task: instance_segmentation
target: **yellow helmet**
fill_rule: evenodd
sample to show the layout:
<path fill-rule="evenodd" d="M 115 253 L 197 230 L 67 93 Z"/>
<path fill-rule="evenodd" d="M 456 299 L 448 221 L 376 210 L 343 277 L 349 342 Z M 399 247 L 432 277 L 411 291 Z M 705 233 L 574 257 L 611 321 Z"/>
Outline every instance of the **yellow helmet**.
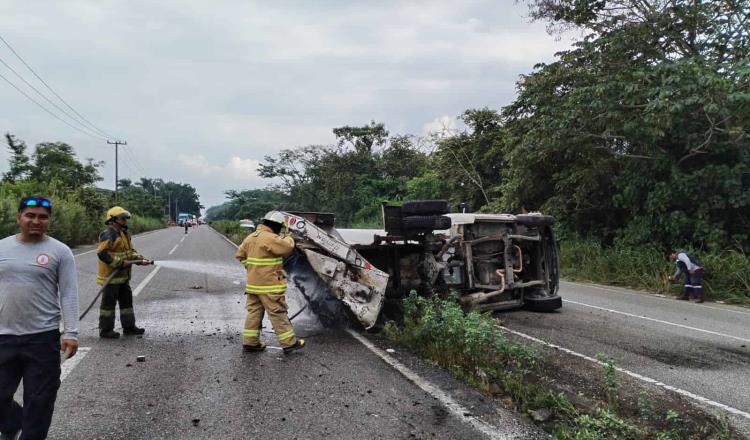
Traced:
<path fill-rule="evenodd" d="M 268 221 L 277 223 L 282 225 L 286 225 L 286 220 L 284 214 L 278 211 L 269 211 L 263 218 L 264 221 Z"/>
<path fill-rule="evenodd" d="M 123 208 L 119 206 L 114 206 L 107 211 L 106 216 L 106 223 L 110 223 L 114 218 L 130 218 L 131 214 Z"/>

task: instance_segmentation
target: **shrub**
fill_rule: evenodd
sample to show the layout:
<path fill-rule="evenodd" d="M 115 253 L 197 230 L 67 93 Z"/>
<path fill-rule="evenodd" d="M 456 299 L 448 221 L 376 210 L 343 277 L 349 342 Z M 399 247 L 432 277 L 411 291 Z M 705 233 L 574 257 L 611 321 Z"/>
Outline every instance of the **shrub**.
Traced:
<path fill-rule="evenodd" d="M 563 276 L 572 280 L 590 281 L 640 289 L 663 293 L 678 293 L 681 289 L 681 285 L 669 283 L 668 277 L 674 272 L 674 265 L 667 260 L 664 250 L 651 246 L 634 247 L 620 244 L 605 248 L 599 243 L 592 240 L 569 239 L 561 242 L 561 271 Z M 732 303 L 750 303 L 750 256 L 738 250 L 728 250 L 720 252 L 693 252 L 702 260 L 706 267 L 704 287 L 708 297 Z"/>

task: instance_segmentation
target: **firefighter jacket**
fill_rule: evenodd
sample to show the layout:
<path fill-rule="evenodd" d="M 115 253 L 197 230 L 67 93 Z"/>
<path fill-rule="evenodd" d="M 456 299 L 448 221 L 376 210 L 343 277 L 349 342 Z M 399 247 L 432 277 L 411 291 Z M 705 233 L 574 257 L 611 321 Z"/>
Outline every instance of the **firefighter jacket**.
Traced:
<path fill-rule="evenodd" d="M 131 279 L 131 267 L 122 268 L 123 261 L 130 260 L 143 259 L 143 257 L 136 252 L 132 245 L 131 238 L 126 227 L 119 229 L 114 226 L 110 226 L 100 234 L 97 253 L 98 257 L 98 268 L 97 283 L 102 286 L 115 269 L 118 271 L 111 280 L 109 284 L 125 284 Z"/>
<path fill-rule="evenodd" d="M 260 225 L 257 230 L 248 236 L 239 247 L 235 255 L 247 268 L 247 276 L 246 293 L 255 294 L 281 294 L 285 293 L 287 286 L 286 274 L 283 268 L 283 257 L 290 255 L 294 248 L 294 241 L 291 236 L 282 237 L 276 234 L 268 227 L 264 225 Z"/>

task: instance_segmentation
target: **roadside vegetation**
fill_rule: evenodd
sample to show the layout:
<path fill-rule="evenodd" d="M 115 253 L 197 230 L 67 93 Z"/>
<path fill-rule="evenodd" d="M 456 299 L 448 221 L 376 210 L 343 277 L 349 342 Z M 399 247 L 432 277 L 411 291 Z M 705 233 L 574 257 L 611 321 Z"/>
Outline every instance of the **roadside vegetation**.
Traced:
<path fill-rule="evenodd" d="M 229 240 L 238 245 L 248 236 L 248 230 L 240 227 L 239 221 L 229 220 L 219 220 L 217 221 L 208 222 L 210 226 L 228 238 Z"/>
<path fill-rule="evenodd" d="M 566 279 L 578 281 L 586 281 L 645 290 L 651 292 L 679 295 L 683 290 L 682 282 L 673 283 L 667 278 L 674 273 L 674 265 L 668 262 L 662 248 L 651 245 L 636 247 L 623 245 L 603 246 L 600 242 L 592 240 L 561 240 L 561 272 Z M 691 254 L 698 255 L 707 268 L 703 284 L 708 298 L 734 304 L 750 304 L 750 256 L 739 249 L 729 249 L 724 251 L 712 252 L 703 252 L 699 250 L 688 250 Z"/>
<path fill-rule="evenodd" d="M 545 351 L 517 341 L 497 327 L 499 322 L 490 315 L 471 311 L 465 313 L 461 306 L 451 299 L 425 298 L 412 293 L 405 301 L 403 325 L 388 321 L 384 333 L 386 337 L 452 373 L 456 377 L 473 385 L 496 398 L 498 402 L 519 412 L 559 439 L 675 439 L 727 439 L 732 437 L 726 421 L 692 408 L 681 406 L 667 397 L 650 394 L 640 389 L 632 389 L 622 382 L 612 361 L 600 354 L 601 365 L 589 364 L 592 371 L 581 373 L 583 377 L 572 379 L 567 371 L 559 371 L 560 362 L 553 362 Z M 582 380 L 584 385 L 571 384 Z"/>
<path fill-rule="evenodd" d="M 335 144 L 296 147 L 265 158 L 259 173 L 274 183 L 265 189 L 227 192 L 228 202 L 207 211 L 212 220 L 250 218 L 257 220 L 268 208 L 335 212 L 339 227 L 379 227 L 381 202 L 445 197 L 456 207 L 465 202 L 475 211 L 519 213 L 524 209 L 554 215 L 562 244 L 565 276 L 664 292 L 673 291 L 664 279 L 667 251 L 672 247 L 692 250 L 707 266 L 708 297 L 744 304 L 750 299 L 748 254 L 750 250 L 750 41 L 746 37 L 747 4 L 729 1 L 695 2 L 684 0 L 644 2 L 628 0 L 585 1 L 581 0 L 527 0 L 531 18 L 548 23 L 551 33 L 568 30 L 581 37 L 549 63 L 540 63 L 519 78 L 515 100 L 501 108 L 470 108 L 428 137 L 389 133 L 382 122 L 334 128 Z"/>
<path fill-rule="evenodd" d="M 105 211 L 115 204 L 113 191 L 98 189 L 95 184 L 102 180 L 99 171 L 103 163 L 88 159 L 79 162 L 72 146 L 61 142 L 50 142 L 37 144 L 32 155 L 28 156 L 26 144 L 9 133 L 5 135 L 10 155 L 7 172 L 3 174 L 0 184 L 0 233 L 4 237 L 17 232 L 16 216 L 18 203 L 23 196 L 42 195 L 50 198 L 53 204 L 53 220 L 48 234 L 71 246 L 95 242 L 103 227 Z M 197 194 L 191 186 L 157 179 L 143 178 L 134 185 L 129 179 L 121 179 L 118 203 L 133 214 L 129 228 L 133 234 L 168 226 L 168 193 L 176 200 L 180 199 L 180 206 L 199 212 L 200 207 Z"/>

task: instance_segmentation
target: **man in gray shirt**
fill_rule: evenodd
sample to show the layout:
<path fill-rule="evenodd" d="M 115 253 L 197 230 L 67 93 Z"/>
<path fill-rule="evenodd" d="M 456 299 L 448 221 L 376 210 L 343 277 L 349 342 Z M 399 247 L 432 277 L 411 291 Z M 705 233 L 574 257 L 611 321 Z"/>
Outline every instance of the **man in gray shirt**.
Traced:
<path fill-rule="evenodd" d="M 1 438 L 15 439 L 21 432 L 22 440 L 45 439 L 52 419 L 57 392 L 60 385 L 60 352 L 65 352 L 68 357 L 75 355 L 78 347 L 78 288 L 74 256 L 66 245 L 46 235 L 53 205 L 43 197 L 26 197 L 20 201 L 17 218 L 21 233 L 0 240 L 0 430 Z M 24 384 L 23 407 L 14 401 L 13 397 L 22 379 Z M 59 328 L 61 315 L 63 320 L 62 342 Z"/>

